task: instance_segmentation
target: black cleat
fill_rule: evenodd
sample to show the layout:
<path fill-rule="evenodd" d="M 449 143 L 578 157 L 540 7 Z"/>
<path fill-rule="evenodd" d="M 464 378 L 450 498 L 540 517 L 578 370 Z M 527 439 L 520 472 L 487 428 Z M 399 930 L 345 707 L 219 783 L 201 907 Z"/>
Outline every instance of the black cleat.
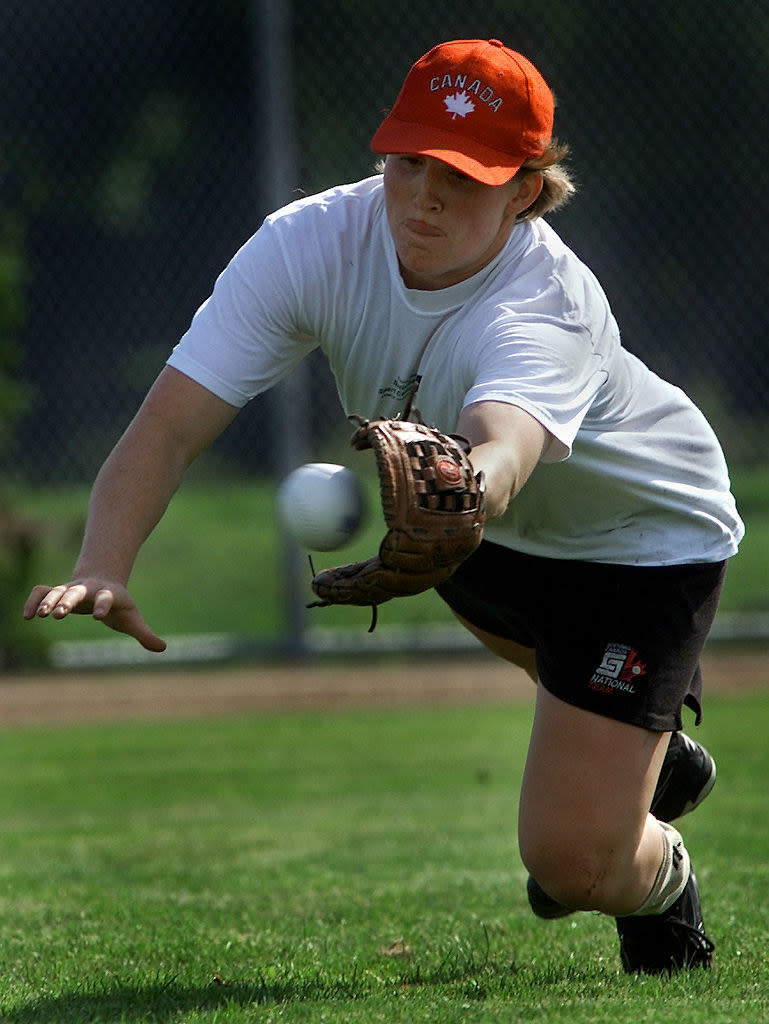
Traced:
<path fill-rule="evenodd" d="M 571 915 L 574 911 L 549 896 L 530 874 L 527 879 L 527 894 L 531 909 L 537 917 L 547 920 L 554 920 Z"/>
<path fill-rule="evenodd" d="M 672 733 L 661 769 L 651 806 L 651 813 L 661 821 L 671 822 L 693 811 L 709 795 L 716 781 L 716 763 L 707 750 L 684 733 L 679 731 Z M 533 913 L 542 919 L 555 920 L 569 915 L 574 912 L 550 897 L 530 875 L 527 881 L 527 895 Z"/>
<path fill-rule="evenodd" d="M 681 895 L 667 911 L 657 915 L 620 917 L 615 920 L 620 941 L 620 956 L 624 972 L 631 974 L 669 974 L 674 971 L 711 967 L 714 946 L 705 934 L 695 876 L 693 870 Z"/>
<path fill-rule="evenodd" d="M 671 822 L 691 812 L 702 803 L 712 790 L 716 780 L 716 763 L 706 749 L 682 732 L 673 732 L 667 749 L 651 805 L 651 813 L 661 821 Z"/>

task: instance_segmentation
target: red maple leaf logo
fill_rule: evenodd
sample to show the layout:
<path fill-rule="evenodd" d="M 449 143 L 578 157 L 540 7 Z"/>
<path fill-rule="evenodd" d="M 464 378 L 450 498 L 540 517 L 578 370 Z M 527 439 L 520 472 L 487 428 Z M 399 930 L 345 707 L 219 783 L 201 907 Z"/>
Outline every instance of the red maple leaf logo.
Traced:
<path fill-rule="evenodd" d="M 638 659 L 637 652 L 632 648 L 628 654 L 620 676 L 623 681 L 631 681 L 646 673 L 647 669 L 645 664 Z"/>

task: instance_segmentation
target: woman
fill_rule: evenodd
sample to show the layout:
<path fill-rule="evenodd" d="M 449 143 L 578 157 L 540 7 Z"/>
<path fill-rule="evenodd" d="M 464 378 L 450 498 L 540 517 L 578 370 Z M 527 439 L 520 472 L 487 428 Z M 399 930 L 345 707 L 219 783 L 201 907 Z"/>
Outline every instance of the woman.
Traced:
<path fill-rule="evenodd" d="M 395 417 L 414 394 L 424 420 L 469 439 L 473 469 L 485 475 L 488 515 L 483 543 L 438 590 L 460 620 L 496 654 L 526 668 L 537 682 L 536 709 L 520 804 L 519 837 L 534 912 L 550 918 L 584 908 L 617 917 L 622 962 L 626 971 L 660 972 L 711 964 L 712 944 L 704 933 L 695 876 L 683 840 L 669 821 L 702 802 L 716 777 L 708 752 L 680 733 L 684 703 L 701 716 L 699 658 L 714 616 L 726 564 L 743 535 L 720 446 L 703 416 L 687 398 L 623 349 L 606 297 L 593 276 L 542 218 L 573 192 L 553 130 L 553 95 L 533 64 L 497 40 L 459 40 L 438 45 L 412 66 L 393 109 L 373 137 L 372 149 L 386 157 L 382 174 L 298 201 L 271 216 L 226 267 L 94 484 L 83 548 L 70 582 L 32 590 L 25 617 L 88 613 L 157 652 L 166 646 L 141 616 L 126 587 L 137 551 L 164 511 L 190 462 L 225 428 L 242 405 L 286 374 L 317 345 L 331 364 L 345 412 L 372 417 Z"/>

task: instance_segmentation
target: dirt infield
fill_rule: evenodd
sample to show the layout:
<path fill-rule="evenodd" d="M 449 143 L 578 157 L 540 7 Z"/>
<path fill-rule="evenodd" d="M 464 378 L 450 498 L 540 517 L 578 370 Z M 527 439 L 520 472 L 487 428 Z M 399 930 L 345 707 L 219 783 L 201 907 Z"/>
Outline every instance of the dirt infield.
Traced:
<path fill-rule="evenodd" d="M 490 702 L 502 703 L 532 699 L 533 687 L 525 673 L 482 653 L 477 655 L 406 662 L 287 665 L 250 664 L 246 666 L 154 671 L 62 673 L 40 676 L 0 676 L 0 726 L 168 717 L 197 717 L 271 710 L 312 709 Z M 708 653 L 702 663 L 706 691 L 722 693 L 753 692 L 769 688 L 769 652 L 730 652 Z"/>

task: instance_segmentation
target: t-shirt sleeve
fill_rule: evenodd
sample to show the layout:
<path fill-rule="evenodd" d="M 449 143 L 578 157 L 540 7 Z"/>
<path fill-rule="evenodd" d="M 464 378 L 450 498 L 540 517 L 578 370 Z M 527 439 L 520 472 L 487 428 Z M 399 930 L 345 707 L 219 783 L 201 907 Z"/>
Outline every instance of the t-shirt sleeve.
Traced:
<path fill-rule="evenodd" d="M 212 294 L 197 311 L 188 329 L 171 353 L 168 363 L 234 406 L 240 407 L 287 375 L 317 344 L 301 324 L 292 276 L 277 234 L 268 220 L 240 249 L 217 279 Z"/>
<path fill-rule="evenodd" d="M 589 333 L 584 326 L 555 318 L 542 317 L 518 318 L 509 323 L 499 319 L 481 335 L 473 383 L 465 397 L 464 406 L 483 401 L 497 401 L 515 405 L 525 410 L 546 428 L 553 438 L 542 459 L 547 462 L 561 461 L 570 455 L 573 442 L 587 412 L 608 375 L 603 355 L 596 350 Z"/>

